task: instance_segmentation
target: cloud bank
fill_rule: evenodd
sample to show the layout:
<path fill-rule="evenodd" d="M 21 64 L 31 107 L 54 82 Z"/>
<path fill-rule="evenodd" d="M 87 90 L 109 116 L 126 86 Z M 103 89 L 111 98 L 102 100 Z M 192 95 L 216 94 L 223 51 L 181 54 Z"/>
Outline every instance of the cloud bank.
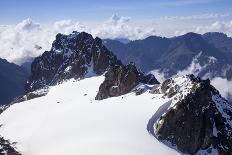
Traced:
<path fill-rule="evenodd" d="M 231 15 L 227 13 L 223 14 L 215 13 L 208 13 L 206 14 L 191 15 L 189 16 L 165 16 L 158 19 L 163 20 L 169 20 L 173 21 L 178 20 L 198 20 L 213 19 L 217 19 L 221 18 L 228 17 Z"/>
<path fill-rule="evenodd" d="M 126 38 L 131 40 L 142 39 L 149 36 L 157 34 L 156 33 L 155 28 L 151 27 L 137 26 L 131 26 L 129 23 L 131 19 L 130 17 L 118 17 L 117 15 L 113 15 L 110 19 L 103 23 L 101 26 L 97 27 L 97 29 L 94 29 L 91 31 L 93 35 L 98 36 L 102 38 L 109 38 L 113 39 L 118 38 Z"/>
<path fill-rule="evenodd" d="M 207 32 L 222 32 L 226 34 L 230 37 L 232 37 L 232 20 L 230 21 L 216 21 L 212 22 L 209 24 L 198 25 L 188 28 L 184 28 L 175 30 L 173 35 L 175 35 L 176 36 L 185 34 L 187 32 L 193 32 L 203 34 Z"/>
<path fill-rule="evenodd" d="M 232 91 L 231 93 L 232 87 L 232 81 L 228 81 L 227 79 L 219 77 L 214 77 L 216 78 L 211 79 L 211 83 L 214 87 L 218 89 L 222 96 L 226 98 L 231 101 L 232 101 Z"/>
<path fill-rule="evenodd" d="M 13 62 L 19 64 L 24 61 L 28 58 L 37 56 L 43 52 L 43 51 L 49 47 L 51 42 L 54 38 L 53 34 L 45 29 L 42 28 L 40 24 L 36 23 L 34 23 L 31 19 L 27 19 L 16 25 L 12 26 L 6 26 L 1 28 L 0 35 L 0 57 L 3 58 L 7 59 L 8 61 Z M 35 49 L 36 45 L 43 47 L 43 49 L 40 49 L 36 48 Z"/>
<path fill-rule="evenodd" d="M 223 32 L 232 37 L 232 21 L 216 21 L 211 23 L 207 25 L 203 24 L 198 24 L 192 27 L 186 24 L 186 20 L 200 19 L 204 21 L 208 18 L 217 20 L 221 17 L 227 16 L 229 14 L 201 14 L 203 15 L 198 15 L 178 17 L 168 17 L 165 19 L 161 19 L 157 22 L 151 20 L 146 22 L 134 23 L 130 17 L 122 17 L 115 15 L 112 16 L 104 22 L 93 25 L 89 24 L 88 26 L 79 22 L 70 20 L 65 20 L 57 21 L 51 24 L 43 24 L 35 22 L 31 19 L 26 19 L 19 23 L 14 25 L 0 25 L 0 57 L 6 59 L 19 65 L 25 62 L 28 58 L 35 57 L 41 54 L 46 50 L 50 50 L 53 41 L 57 33 L 69 34 L 73 31 L 85 31 L 92 34 L 95 38 L 97 36 L 103 39 L 109 38 L 112 39 L 120 38 L 124 38 L 132 40 L 143 39 L 149 36 L 154 35 L 168 36 L 169 37 L 183 34 L 190 31 L 192 32 L 203 33 L 211 31 L 216 31 Z"/>
<path fill-rule="evenodd" d="M 104 39 L 107 38 L 115 39 L 116 38 L 127 38 L 132 40 L 145 38 L 151 35 L 155 35 L 154 29 L 149 27 L 130 26 L 129 23 L 131 18 L 127 17 L 121 17 L 114 15 L 103 23 L 93 27 L 88 27 L 78 22 L 70 20 L 66 20 L 58 21 L 54 23 L 49 25 L 45 25 L 34 22 L 32 19 L 28 18 L 19 23 L 15 25 L 4 25 L 0 26 L 0 57 L 6 59 L 11 62 L 13 62 L 20 65 L 21 64 L 31 57 L 35 57 L 41 54 L 46 50 L 49 50 L 54 39 L 57 33 L 69 34 L 73 31 L 85 31 L 92 34 L 95 38 L 97 36 Z"/>

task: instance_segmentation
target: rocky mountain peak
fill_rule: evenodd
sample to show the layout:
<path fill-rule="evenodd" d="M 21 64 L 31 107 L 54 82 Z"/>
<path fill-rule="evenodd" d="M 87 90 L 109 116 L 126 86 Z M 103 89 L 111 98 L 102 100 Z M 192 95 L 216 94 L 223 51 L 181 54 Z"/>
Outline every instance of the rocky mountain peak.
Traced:
<path fill-rule="evenodd" d="M 93 74 L 99 75 L 105 72 L 107 68 L 113 65 L 117 64 L 121 65 L 121 61 L 117 59 L 115 55 L 106 48 L 102 43 L 101 38 L 93 38 L 90 34 L 83 32 L 79 33 L 75 31 L 69 35 L 57 34 L 56 39 L 53 43 L 50 51 L 45 52 L 34 60 L 31 67 L 31 75 L 26 86 L 27 93 L 50 85 L 54 85 L 63 81 L 64 80 L 72 78 L 78 79 L 79 78 L 83 78 L 86 76 L 95 75 Z"/>
<path fill-rule="evenodd" d="M 187 75 L 183 76 L 169 79 L 163 82 L 159 87 L 155 88 L 154 92 L 164 94 L 164 97 L 171 99 L 165 106 L 160 108 L 165 112 L 160 114 L 154 125 L 154 134 L 157 138 L 165 143 L 171 143 L 171 146 L 185 153 L 194 154 L 200 151 L 206 154 L 211 154 L 212 152 L 216 152 L 222 155 L 230 154 L 232 146 L 232 105 L 220 95 L 220 93 L 211 85 L 209 80 L 202 80 L 199 78 L 192 75 Z"/>
<path fill-rule="evenodd" d="M 105 80 L 101 86 L 97 95 L 96 99 L 104 99 L 108 97 L 117 96 L 127 93 L 133 88 L 140 82 L 150 84 L 159 83 L 153 75 L 146 75 L 139 71 L 137 69 L 134 63 L 130 63 L 127 65 L 123 65 L 121 61 L 117 59 L 115 55 L 104 46 L 102 41 L 99 37 L 94 38 L 89 34 L 84 32 L 78 33 L 79 32 L 74 32 L 68 35 L 57 34 L 56 39 L 53 43 L 50 51 L 46 51 L 40 56 L 36 58 L 32 64 L 31 69 L 31 75 L 28 82 L 26 86 L 27 95 L 22 98 L 16 100 L 16 101 L 34 98 L 37 96 L 42 96 L 47 93 L 46 89 L 42 90 L 40 89 L 63 82 L 65 80 L 73 78 L 76 79 L 80 79 L 91 76 L 96 75 L 101 75 L 105 72 Z"/>

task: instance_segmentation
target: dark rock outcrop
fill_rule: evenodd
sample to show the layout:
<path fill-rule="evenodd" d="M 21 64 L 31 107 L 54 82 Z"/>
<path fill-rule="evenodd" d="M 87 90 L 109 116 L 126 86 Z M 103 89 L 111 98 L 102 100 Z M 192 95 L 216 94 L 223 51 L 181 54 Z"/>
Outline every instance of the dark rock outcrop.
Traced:
<path fill-rule="evenodd" d="M 118 96 L 127 93 L 139 83 L 139 73 L 134 65 L 134 64 L 131 63 L 125 66 L 121 65 L 122 66 L 115 66 L 111 68 L 106 72 L 104 81 L 100 86 L 99 91 L 95 99 L 98 100 L 104 99 L 109 97 Z"/>
<path fill-rule="evenodd" d="M 119 65 L 123 64 L 116 57 L 113 53 L 108 50 L 102 43 L 101 39 L 97 38 L 94 39 L 90 34 L 84 32 L 78 33 L 79 32 L 74 32 L 68 35 L 57 34 L 56 39 L 53 43 L 50 51 L 45 52 L 34 60 L 31 66 L 31 75 L 27 84 L 26 87 L 27 92 L 34 91 L 48 86 L 57 84 L 65 80 L 72 78 L 78 79 L 86 76 L 90 76 L 94 74 L 99 75 L 105 73 L 106 69 L 117 64 Z"/>
<path fill-rule="evenodd" d="M 155 84 L 159 84 L 159 82 L 155 77 L 153 74 L 146 74 L 140 73 L 140 82 L 146 84 L 154 85 Z"/>
<path fill-rule="evenodd" d="M 171 98 L 171 103 L 166 112 L 162 114 L 155 124 L 155 133 L 156 137 L 160 140 L 168 141 L 179 150 L 185 153 L 194 154 L 201 150 L 205 151 L 206 154 L 210 154 L 210 152 L 216 152 L 221 155 L 228 155 L 232 154 L 232 105 L 225 100 L 214 87 L 210 85 L 210 80 L 201 80 L 200 78 L 196 78 L 192 75 L 187 75 L 187 76 L 171 79 L 166 80 L 159 88 L 155 88 L 157 92 L 164 93 L 164 97 Z"/>
<path fill-rule="evenodd" d="M 6 141 L 3 137 L 0 137 L 0 155 L 20 155 L 22 154 L 17 151 L 16 150 L 12 145 L 14 145 L 14 143 L 10 143 L 7 139 Z"/>
<path fill-rule="evenodd" d="M 123 65 L 111 67 L 106 73 L 104 82 L 100 85 L 99 91 L 95 99 L 98 100 L 107 99 L 105 98 L 119 96 L 125 94 L 129 92 L 136 86 L 141 82 L 142 83 L 151 84 L 155 84 L 159 83 L 153 75 L 147 74 L 149 75 L 144 75 L 144 74 L 138 71 L 134 63 L 130 63 L 127 65 Z"/>
<path fill-rule="evenodd" d="M 47 95 L 47 94 L 49 90 L 49 88 L 47 87 L 40 89 L 30 92 L 27 93 L 27 94 L 19 96 L 13 99 L 13 101 L 9 104 L 11 105 L 15 103 L 24 102 L 22 101 L 30 100 L 35 98 L 40 97 Z"/>

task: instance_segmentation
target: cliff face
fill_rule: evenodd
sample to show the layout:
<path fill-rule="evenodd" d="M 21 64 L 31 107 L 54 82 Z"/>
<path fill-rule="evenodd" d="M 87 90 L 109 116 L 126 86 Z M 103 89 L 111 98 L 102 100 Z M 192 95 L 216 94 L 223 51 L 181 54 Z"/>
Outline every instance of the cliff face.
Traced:
<path fill-rule="evenodd" d="M 121 63 L 112 52 L 109 51 L 102 43 L 101 39 L 97 38 L 94 39 L 91 35 L 84 32 L 80 33 L 76 32 L 71 33 L 73 34 L 67 35 L 58 34 L 55 40 L 52 45 L 52 50 L 44 52 L 41 56 L 36 58 L 32 64 L 31 69 L 31 75 L 26 86 L 27 93 L 47 86 L 56 84 L 68 79 L 73 78 L 77 79 L 82 78 L 93 75 L 99 75 L 104 73 L 108 67 L 118 64 L 121 65 Z"/>
<path fill-rule="evenodd" d="M 150 74 L 146 75 L 145 75 L 137 70 L 134 63 L 128 63 L 130 64 L 123 66 L 125 65 L 111 67 L 106 73 L 104 82 L 100 85 L 99 91 L 95 99 L 99 100 L 104 99 L 110 97 L 119 96 L 125 94 L 129 92 L 136 86 L 140 83 L 153 84 L 157 84 L 159 83 L 154 76 Z"/>
<path fill-rule="evenodd" d="M 225 100 L 214 87 L 210 85 L 210 80 L 201 80 L 200 78 L 196 78 L 192 75 L 186 75 L 188 76 L 179 77 L 167 80 L 159 87 L 152 91 L 163 93 L 165 94 L 164 96 L 172 99 L 170 104 L 167 109 L 157 120 L 154 125 L 155 133 L 158 139 L 165 142 L 169 142 L 178 149 L 183 152 L 193 154 L 201 150 L 205 150 L 209 154 L 216 150 L 219 154 L 223 155 L 227 155 L 231 154 L 232 146 L 232 105 Z"/>

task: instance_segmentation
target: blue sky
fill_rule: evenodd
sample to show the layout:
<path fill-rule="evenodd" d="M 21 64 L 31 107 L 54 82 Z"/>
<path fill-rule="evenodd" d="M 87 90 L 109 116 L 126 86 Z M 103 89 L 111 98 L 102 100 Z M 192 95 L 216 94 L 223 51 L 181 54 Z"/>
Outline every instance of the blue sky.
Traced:
<path fill-rule="evenodd" d="M 165 16 L 188 16 L 201 14 L 212 13 L 224 14 L 232 12 L 232 0 L 86 0 L 82 1 L 78 0 L 0 0 L 0 24 L 13 24 L 18 22 L 24 19 L 29 17 L 37 21 L 45 23 L 50 23 L 58 20 L 65 19 L 69 19 L 86 22 L 94 22 L 103 21 L 110 16 L 115 13 L 123 16 L 128 16 L 138 21 L 148 20 Z"/>

